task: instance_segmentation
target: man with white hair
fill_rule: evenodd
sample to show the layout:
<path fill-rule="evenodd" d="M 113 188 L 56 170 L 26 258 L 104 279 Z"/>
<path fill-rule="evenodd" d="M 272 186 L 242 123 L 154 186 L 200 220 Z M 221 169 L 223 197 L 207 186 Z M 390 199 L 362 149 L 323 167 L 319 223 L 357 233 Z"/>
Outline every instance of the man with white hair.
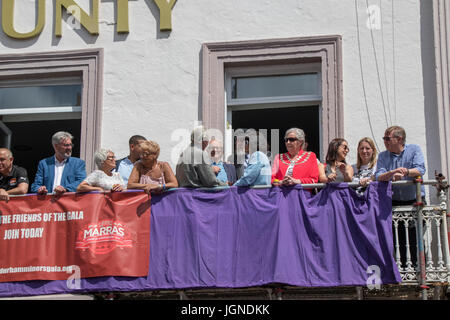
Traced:
<path fill-rule="evenodd" d="M 195 188 L 200 187 L 207 187 L 226 186 L 227 184 L 218 180 L 211 166 L 211 160 L 208 154 L 205 150 L 208 145 L 209 139 L 205 129 L 201 126 L 194 129 L 191 135 L 191 145 L 184 150 L 180 156 L 176 169 L 176 177 L 180 187 L 191 187 Z"/>
<path fill-rule="evenodd" d="M 0 148 L 0 200 L 8 201 L 11 195 L 15 195 L 26 194 L 28 190 L 28 184 L 29 186 L 27 171 L 23 168 L 12 164 L 14 159 L 12 153 L 9 149 L 5 148 Z"/>
<path fill-rule="evenodd" d="M 78 186 L 86 177 L 85 162 L 79 158 L 71 157 L 73 145 L 72 143 L 73 137 L 69 132 L 59 131 L 52 136 L 52 144 L 55 151 L 55 155 L 44 159 L 39 162 L 38 168 L 35 179 L 31 187 L 31 192 L 41 194 L 46 194 L 50 192 L 60 195 L 66 192 L 75 192 Z"/>
<path fill-rule="evenodd" d="M 227 183 L 230 185 L 234 184 L 237 180 L 236 175 L 236 171 L 234 165 L 227 163 L 223 161 L 223 144 L 220 140 L 212 139 L 209 143 L 207 149 L 210 156 L 212 162 L 211 166 L 216 176 L 219 181 Z"/>

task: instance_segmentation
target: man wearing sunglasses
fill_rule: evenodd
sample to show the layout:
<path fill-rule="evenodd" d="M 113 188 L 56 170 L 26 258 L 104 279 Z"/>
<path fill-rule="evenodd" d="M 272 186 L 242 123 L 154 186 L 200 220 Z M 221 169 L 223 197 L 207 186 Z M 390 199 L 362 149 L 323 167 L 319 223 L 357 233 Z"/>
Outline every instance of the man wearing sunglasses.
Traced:
<path fill-rule="evenodd" d="M 41 160 L 38 165 L 38 169 L 33 183 L 31 187 L 31 192 L 41 194 L 46 194 L 50 192 L 60 195 L 66 192 L 75 192 L 79 184 L 86 178 L 85 163 L 83 160 L 71 156 L 73 145 L 72 143 L 73 137 L 70 133 L 61 131 L 56 133 L 52 137 L 52 144 L 55 152 L 54 156 Z"/>
<path fill-rule="evenodd" d="M 423 177 L 426 171 L 424 158 L 420 146 L 413 144 L 406 144 L 406 134 L 404 128 L 397 126 L 392 126 L 387 129 L 383 138 L 386 150 L 379 154 L 375 176 L 378 181 L 388 181 L 411 180 L 419 176 Z M 409 185 L 407 186 L 392 186 L 392 206 L 411 205 L 416 202 L 416 185 Z M 411 258 L 413 262 L 417 262 L 415 227 L 408 227 Z M 404 225 L 400 225 L 399 240 L 402 264 L 406 263 L 406 243 Z M 425 192 L 423 184 L 421 190 L 422 201 L 425 203 Z"/>
<path fill-rule="evenodd" d="M 414 144 L 406 144 L 406 134 L 404 128 L 397 126 L 393 126 L 386 129 L 383 139 L 386 149 L 386 151 L 380 153 L 378 158 L 376 176 L 377 181 L 388 181 L 411 180 L 419 176 L 424 176 L 426 169 L 423 155 L 419 146 Z M 393 186 L 393 200 L 399 202 L 409 202 L 414 203 L 416 199 L 415 186 Z M 422 185 L 422 197 L 426 196 Z"/>

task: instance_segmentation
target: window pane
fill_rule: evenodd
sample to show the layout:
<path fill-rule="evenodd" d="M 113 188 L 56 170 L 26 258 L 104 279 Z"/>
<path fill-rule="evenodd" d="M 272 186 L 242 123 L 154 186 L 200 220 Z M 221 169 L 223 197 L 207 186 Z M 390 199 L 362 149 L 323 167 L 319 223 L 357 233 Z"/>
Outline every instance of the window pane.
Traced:
<path fill-rule="evenodd" d="M 237 77 L 232 79 L 232 98 L 236 99 L 245 98 L 271 97 L 280 96 L 313 95 L 319 95 L 318 76 L 317 72 L 311 74 L 303 74 L 285 75 L 269 76 L 247 77 Z"/>
<path fill-rule="evenodd" d="M 50 107 L 81 106 L 81 84 L 76 85 L 58 85 L 36 86 L 9 88 L 0 88 L 0 109 L 23 108 Z"/>

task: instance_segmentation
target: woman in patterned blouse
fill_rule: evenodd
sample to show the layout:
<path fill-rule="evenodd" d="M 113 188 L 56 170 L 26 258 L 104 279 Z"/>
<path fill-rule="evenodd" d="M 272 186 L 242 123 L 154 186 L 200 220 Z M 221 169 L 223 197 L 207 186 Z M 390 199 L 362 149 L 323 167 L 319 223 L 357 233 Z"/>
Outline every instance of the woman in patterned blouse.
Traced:
<path fill-rule="evenodd" d="M 305 142 L 305 135 L 302 129 L 292 128 L 285 132 L 285 142 L 288 153 L 279 154 L 275 157 L 272 169 L 272 177 L 271 181 L 273 186 L 285 185 L 304 184 L 317 183 L 319 175 L 318 164 L 316 155 L 312 152 L 304 151 L 303 146 Z"/>
<path fill-rule="evenodd" d="M 361 186 L 366 186 L 368 182 L 373 181 L 376 169 L 377 157 L 377 150 L 374 143 L 372 139 L 368 137 L 365 137 L 360 140 L 358 144 L 357 155 L 357 164 L 352 165 L 354 172 L 353 182 L 359 182 Z"/>

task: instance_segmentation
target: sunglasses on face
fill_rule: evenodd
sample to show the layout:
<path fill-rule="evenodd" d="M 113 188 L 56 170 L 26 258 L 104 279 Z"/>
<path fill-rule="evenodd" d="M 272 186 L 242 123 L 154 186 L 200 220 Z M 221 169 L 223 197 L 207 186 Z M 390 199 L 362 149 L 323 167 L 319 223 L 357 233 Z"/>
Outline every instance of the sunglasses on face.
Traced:
<path fill-rule="evenodd" d="M 386 141 L 390 141 L 392 139 L 396 137 L 385 137 L 387 136 L 383 137 L 383 140 Z"/>
<path fill-rule="evenodd" d="M 286 138 L 284 139 L 286 143 L 287 142 L 289 141 L 290 142 L 294 142 L 300 140 L 296 138 Z"/>
<path fill-rule="evenodd" d="M 340 145 L 340 148 L 341 146 L 344 150 L 349 151 L 349 147 L 345 145 Z"/>
<path fill-rule="evenodd" d="M 143 156 L 145 157 L 150 156 L 156 155 L 156 153 L 152 152 L 143 152 L 142 155 Z"/>

